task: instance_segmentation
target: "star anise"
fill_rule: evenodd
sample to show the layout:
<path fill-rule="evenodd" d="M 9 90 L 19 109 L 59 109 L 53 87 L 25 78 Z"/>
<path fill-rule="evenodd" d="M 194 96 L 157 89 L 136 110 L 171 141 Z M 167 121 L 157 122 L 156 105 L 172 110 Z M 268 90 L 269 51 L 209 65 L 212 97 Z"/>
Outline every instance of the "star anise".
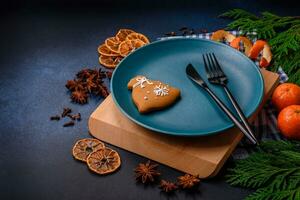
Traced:
<path fill-rule="evenodd" d="M 84 89 L 83 82 L 79 80 L 68 80 L 65 86 L 71 91 L 85 90 Z"/>
<path fill-rule="evenodd" d="M 76 79 L 67 81 L 66 87 L 72 92 L 71 97 L 72 101 L 73 101 L 77 103 L 83 104 L 87 103 L 89 93 L 97 96 L 106 97 L 109 95 L 109 92 L 103 80 L 103 79 L 108 78 L 108 75 L 106 71 L 102 71 L 101 67 L 99 70 L 95 69 L 89 69 L 87 68 L 80 71 L 76 74 Z"/>
<path fill-rule="evenodd" d="M 141 183 L 154 182 L 155 177 L 159 176 L 160 174 L 156 169 L 158 166 L 158 164 L 153 164 L 149 159 L 146 164 L 142 163 L 139 164 L 134 171 L 135 171 L 136 175 L 136 180 L 143 182 Z"/>
<path fill-rule="evenodd" d="M 76 74 L 77 78 L 81 79 L 85 79 L 89 77 L 92 73 L 91 69 L 90 69 L 84 68 L 86 69 L 83 69 Z"/>
<path fill-rule="evenodd" d="M 106 86 L 102 84 L 101 85 L 99 84 L 98 86 L 94 91 L 96 95 L 99 95 L 105 98 L 109 95 L 109 93 Z"/>
<path fill-rule="evenodd" d="M 176 179 L 178 179 L 178 185 L 182 187 L 184 189 L 188 189 L 193 187 L 197 185 L 198 183 L 199 185 L 200 179 L 196 176 L 195 176 L 188 174 L 183 175 L 185 176 L 180 176 Z"/>
<path fill-rule="evenodd" d="M 97 88 L 98 84 L 96 82 L 96 75 L 92 75 L 86 79 L 86 87 L 87 89 L 90 93 Z"/>
<path fill-rule="evenodd" d="M 87 99 L 88 97 L 85 91 L 81 91 L 80 90 L 72 92 L 71 97 L 72 101 L 82 104 L 83 104 L 87 103 Z"/>
<path fill-rule="evenodd" d="M 167 193 L 175 191 L 178 187 L 175 183 L 169 181 L 163 180 L 161 180 L 160 184 L 159 188 L 160 187 L 162 191 L 167 192 Z"/>

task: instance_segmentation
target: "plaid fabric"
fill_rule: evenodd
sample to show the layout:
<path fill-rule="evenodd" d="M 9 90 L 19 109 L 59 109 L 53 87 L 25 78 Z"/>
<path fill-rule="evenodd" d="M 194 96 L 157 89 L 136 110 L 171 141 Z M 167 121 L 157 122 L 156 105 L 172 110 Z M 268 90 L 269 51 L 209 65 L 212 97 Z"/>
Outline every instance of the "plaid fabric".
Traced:
<path fill-rule="evenodd" d="M 264 107 L 258 115 L 256 119 L 252 124 L 253 130 L 256 136 L 259 141 L 270 140 L 282 140 L 284 139 L 277 128 L 277 113 L 275 109 L 269 100 Z M 253 147 L 248 140 L 244 137 L 242 141 L 238 145 L 232 155 L 233 159 L 242 159 L 246 157 L 253 151 Z M 158 40 L 163 40 L 177 38 L 193 38 L 210 39 L 212 33 L 204 33 L 202 34 L 182 36 L 174 36 L 158 38 Z M 280 82 L 286 82 L 288 79 L 288 77 L 282 69 L 283 68 L 279 68 L 278 73 L 280 76 Z M 241 35 L 241 31 L 228 31 L 236 36 Z M 260 54 L 255 62 L 258 67 L 261 56 Z M 244 47 L 242 43 L 240 43 L 240 51 L 244 52 Z M 256 36 L 256 32 L 248 33 L 248 35 L 255 36 L 251 38 L 253 38 Z M 252 39 L 252 43 L 256 41 L 256 39 Z"/>
<path fill-rule="evenodd" d="M 277 72 L 279 75 L 280 79 L 280 83 L 283 83 L 287 81 L 288 80 L 288 76 L 287 75 L 283 70 L 280 66 Z"/>

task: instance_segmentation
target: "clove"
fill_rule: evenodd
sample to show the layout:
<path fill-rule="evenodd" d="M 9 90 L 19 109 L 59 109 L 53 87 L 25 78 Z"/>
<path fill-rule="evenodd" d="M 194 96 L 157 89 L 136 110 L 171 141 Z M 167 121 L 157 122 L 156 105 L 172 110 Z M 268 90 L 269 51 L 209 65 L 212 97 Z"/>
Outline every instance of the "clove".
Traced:
<path fill-rule="evenodd" d="M 166 36 L 176 36 L 176 33 L 174 32 L 168 32 L 170 33 L 165 33 Z"/>
<path fill-rule="evenodd" d="M 54 115 L 56 116 L 52 116 L 51 115 L 50 120 L 54 120 L 59 121 L 60 120 L 60 116 L 58 115 Z"/>
<path fill-rule="evenodd" d="M 69 121 L 71 122 L 68 122 L 64 124 L 63 123 L 63 127 L 75 126 L 73 125 L 75 124 L 74 121 Z"/>
<path fill-rule="evenodd" d="M 189 34 L 189 32 L 190 31 L 186 30 L 184 32 L 183 30 L 182 36 L 185 36 Z"/>
<path fill-rule="evenodd" d="M 66 115 L 73 120 L 81 121 L 79 120 L 81 120 L 81 114 L 79 113 L 74 115 L 68 114 Z"/>
<path fill-rule="evenodd" d="M 79 113 L 75 115 L 73 115 L 73 119 L 74 118 L 78 121 L 82 120 L 81 119 L 81 114 Z"/>
<path fill-rule="evenodd" d="M 189 29 L 187 27 L 183 27 L 178 30 L 180 31 L 185 31 Z"/>
<path fill-rule="evenodd" d="M 194 29 L 190 29 L 192 30 L 189 30 L 189 34 L 192 35 L 196 34 L 195 30 Z"/>
<path fill-rule="evenodd" d="M 73 111 L 69 108 L 67 107 L 65 108 L 63 108 L 63 113 L 62 111 L 61 117 L 65 117 Z"/>

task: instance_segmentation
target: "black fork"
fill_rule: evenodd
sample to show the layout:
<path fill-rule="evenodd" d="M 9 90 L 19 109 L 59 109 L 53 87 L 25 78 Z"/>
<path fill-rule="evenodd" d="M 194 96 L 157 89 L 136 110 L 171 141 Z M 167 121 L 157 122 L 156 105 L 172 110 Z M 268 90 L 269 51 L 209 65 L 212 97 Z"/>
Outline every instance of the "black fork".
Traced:
<path fill-rule="evenodd" d="M 224 72 L 223 71 L 214 53 L 209 53 L 204 55 L 203 54 L 203 58 L 207 77 L 210 83 L 219 85 L 223 87 L 227 95 L 236 111 L 238 115 L 242 121 L 244 126 L 249 133 L 252 138 L 253 139 L 258 143 L 258 142 L 243 112 L 234 97 L 230 91 L 227 86 L 228 79 Z"/>

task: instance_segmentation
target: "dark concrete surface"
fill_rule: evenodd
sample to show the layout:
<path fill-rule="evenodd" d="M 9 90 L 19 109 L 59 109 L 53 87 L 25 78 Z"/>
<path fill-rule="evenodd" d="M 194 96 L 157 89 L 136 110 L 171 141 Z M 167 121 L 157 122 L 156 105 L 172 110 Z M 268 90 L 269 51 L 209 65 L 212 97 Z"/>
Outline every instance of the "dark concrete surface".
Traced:
<path fill-rule="evenodd" d="M 176 30 L 183 26 L 213 30 L 224 27 L 228 21 L 216 18 L 219 14 L 231 8 L 244 8 L 255 12 L 268 10 L 283 15 L 299 15 L 299 6 L 295 5 L 288 1 L 174 1 L 107 1 L 49 1 L 19 1 L 13 0 L 2 3 L 0 17 L 0 145 L 1 149 L 0 158 L 0 199 L 47 199 L 51 200 L 66 199 L 131 199 L 204 199 L 209 200 L 226 199 L 230 200 L 241 199 L 248 195 L 250 191 L 229 186 L 224 180 L 225 171 L 230 161 L 226 165 L 220 175 L 215 178 L 203 181 L 197 191 L 189 192 L 177 192 L 171 196 L 164 195 L 156 186 L 145 186 L 135 183 L 133 170 L 138 163 L 148 160 L 115 147 L 122 157 L 122 167 L 118 172 L 107 176 L 99 176 L 92 173 L 88 170 L 85 164 L 75 161 L 71 154 L 71 149 L 75 141 L 81 138 L 89 137 L 87 123 L 88 118 L 92 111 L 101 103 L 102 99 L 92 98 L 87 105 L 80 105 L 71 103 L 65 85 L 66 80 L 73 78 L 76 72 L 86 66 L 91 67 L 99 67 L 96 48 L 107 37 L 115 34 L 118 29 L 126 27 L 143 33 L 153 40 L 167 32 Z M 67 106 L 82 114 L 83 119 L 73 127 L 62 128 L 63 121 L 55 122 L 49 120 L 50 116 L 61 112 L 62 108 Z M 182 173 L 162 165 L 158 168 L 163 172 L 163 178 L 173 180 Z"/>

